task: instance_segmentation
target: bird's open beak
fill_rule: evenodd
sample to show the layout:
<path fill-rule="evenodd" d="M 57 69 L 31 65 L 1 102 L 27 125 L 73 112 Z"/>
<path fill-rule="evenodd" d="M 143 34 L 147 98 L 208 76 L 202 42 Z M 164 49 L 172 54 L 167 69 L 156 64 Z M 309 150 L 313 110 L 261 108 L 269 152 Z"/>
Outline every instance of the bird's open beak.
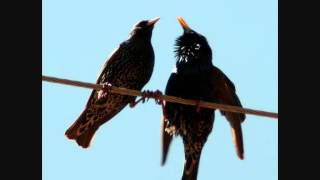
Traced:
<path fill-rule="evenodd" d="M 156 18 L 149 20 L 148 24 L 146 25 L 150 27 L 154 25 L 160 18 L 161 17 L 156 17 Z"/>
<path fill-rule="evenodd" d="M 185 31 L 187 30 L 191 30 L 191 29 L 186 23 L 182 17 L 177 17 L 179 23 Z"/>

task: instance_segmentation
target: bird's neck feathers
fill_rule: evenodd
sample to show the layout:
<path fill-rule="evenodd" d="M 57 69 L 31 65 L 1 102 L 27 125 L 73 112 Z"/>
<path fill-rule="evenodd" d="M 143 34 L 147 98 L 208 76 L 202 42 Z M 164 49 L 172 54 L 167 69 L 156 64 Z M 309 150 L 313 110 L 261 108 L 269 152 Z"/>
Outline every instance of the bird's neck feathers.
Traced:
<path fill-rule="evenodd" d="M 183 45 L 177 46 L 175 51 L 176 53 L 176 65 L 178 69 L 187 66 L 204 66 L 211 67 L 212 65 L 212 53 L 210 48 L 209 47 L 205 47 L 198 43 L 192 43 L 194 44 L 187 45 Z"/>

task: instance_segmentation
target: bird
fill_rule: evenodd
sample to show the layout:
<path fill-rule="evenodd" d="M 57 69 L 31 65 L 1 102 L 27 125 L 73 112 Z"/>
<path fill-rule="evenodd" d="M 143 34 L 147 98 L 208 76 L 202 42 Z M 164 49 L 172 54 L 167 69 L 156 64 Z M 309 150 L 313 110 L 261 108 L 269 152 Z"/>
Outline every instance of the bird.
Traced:
<path fill-rule="evenodd" d="M 242 107 L 240 100 L 236 93 L 235 85 L 219 68 L 213 65 L 212 60 L 212 51 L 206 38 L 201 34 L 190 28 L 182 17 L 177 17 L 179 23 L 183 29 L 183 34 L 176 39 L 175 44 L 175 51 L 176 62 L 173 70 L 168 80 L 165 90 L 165 95 L 175 96 L 181 98 L 197 100 L 198 106 L 183 105 L 169 102 L 165 102 L 163 119 L 161 125 L 161 150 L 162 154 L 161 165 L 165 164 L 170 145 L 173 137 L 180 136 L 183 142 L 185 155 L 184 168 L 182 176 L 182 180 L 197 180 L 198 171 L 201 153 L 209 135 L 212 131 L 215 117 L 215 109 L 201 108 L 199 104 L 202 101 L 225 104 Z M 244 157 L 243 141 L 241 124 L 246 118 L 245 114 L 221 111 L 221 114 L 226 117 L 230 125 L 237 155 L 241 161 Z"/>
<path fill-rule="evenodd" d="M 96 83 L 104 86 L 104 89 L 99 91 L 95 90 L 92 91 L 86 104 L 84 109 L 73 124 L 65 131 L 65 136 L 71 140 L 75 140 L 77 144 L 83 148 L 87 148 L 89 147 L 93 137 L 100 126 L 110 120 L 122 110 L 127 105 L 135 101 L 136 97 L 116 94 L 113 94 L 108 91 L 108 87 L 114 86 L 137 90 L 141 90 L 148 82 L 151 78 L 154 66 L 155 57 L 153 47 L 151 42 L 152 34 L 154 26 L 161 17 L 157 17 L 150 20 L 142 20 L 136 23 L 131 30 L 127 39 L 124 41 L 108 56 L 99 73 Z"/>

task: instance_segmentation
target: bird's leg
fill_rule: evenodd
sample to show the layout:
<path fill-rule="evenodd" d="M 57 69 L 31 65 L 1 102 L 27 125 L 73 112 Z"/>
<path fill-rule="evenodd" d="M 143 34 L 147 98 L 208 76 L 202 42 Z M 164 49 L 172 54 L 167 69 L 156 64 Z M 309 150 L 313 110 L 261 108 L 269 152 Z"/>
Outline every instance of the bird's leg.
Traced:
<path fill-rule="evenodd" d="M 162 94 L 163 94 L 160 90 L 156 90 L 155 92 L 147 90 L 142 92 L 142 97 L 136 101 L 131 102 L 131 103 L 128 105 L 132 108 L 136 106 L 141 100 L 143 104 L 147 98 L 148 101 L 150 97 L 151 98 L 154 98 L 156 103 L 157 104 L 161 105 L 162 109 L 163 116 L 163 120 L 164 122 L 167 118 L 167 115 L 165 110 L 165 106 L 164 102 L 161 98 Z"/>
<path fill-rule="evenodd" d="M 163 105 L 163 101 L 160 99 L 162 95 L 162 92 L 160 90 L 156 90 L 155 92 L 147 90 L 142 92 L 141 98 L 136 101 L 134 101 L 129 104 L 131 108 L 135 107 L 138 103 L 142 101 L 143 104 L 147 99 L 147 101 L 151 98 L 155 99 L 155 101 L 158 105 L 159 104 Z"/>
<path fill-rule="evenodd" d="M 153 92 L 153 97 L 155 100 L 156 104 L 157 104 L 161 105 L 162 109 L 163 120 L 166 120 L 167 118 L 167 114 L 165 110 L 165 103 L 161 98 L 161 96 L 164 94 L 159 90 L 155 90 L 157 91 Z"/>
<path fill-rule="evenodd" d="M 110 82 L 106 82 L 102 84 L 103 88 L 98 92 L 98 100 L 99 100 L 106 97 L 110 92 L 111 90 L 112 84 L 108 83 Z"/>
<path fill-rule="evenodd" d="M 154 91 L 156 92 L 152 92 L 151 96 L 152 94 L 152 98 L 154 98 L 156 103 L 160 105 L 161 104 L 164 102 L 162 101 L 161 97 L 163 93 L 159 90 Z"/>
<path fill-rule="evenodd" d="M 142 101 L 142 103 L 144 103 L 146 98 L 147 98 L 147 94 L 151 91 L 145 90 L 147 91 L 143 91 L 141 96 L 142 97 L 137 100 L 133 100 L 133 101 L 129 103 L 129 105 L 131 108 L 135 107 L 138 103 Z"/>

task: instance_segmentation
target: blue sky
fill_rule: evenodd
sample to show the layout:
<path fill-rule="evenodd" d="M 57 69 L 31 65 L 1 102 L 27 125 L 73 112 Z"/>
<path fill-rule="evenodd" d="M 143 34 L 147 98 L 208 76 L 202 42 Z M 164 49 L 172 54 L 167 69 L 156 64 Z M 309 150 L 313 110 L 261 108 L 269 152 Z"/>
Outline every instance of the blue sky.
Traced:
<path fill-rule="evenodd" d="M 213 51 L 213 63 L 224 71 L 235 84 L 243 106 L 256 109 L 278 112 L 278 43 L 277 0 L 263 0 L 259 1 L 249 0 L 236 1 L 226 0 L 171 1 L 167 0 L 157 1 L 143 0 L 127 1 L 121 0 L 113 1 L 93 0 L 89 1 L 75 0 L 43 0 L 43 75 L 53 76 L 90 82 L 95 82 L 99 70 L 109 53 L 127 38 L 132 25 L 142 19 L 148 19 L 160 16 L 161 18 L 155 26 L 152 39 L 155 55 L 155 67 L 151 80 L 144 88 L 152 90 L 159 89 L 163 91 L 175 61 L 173 50 L 174 39 L 183 32 L 176 19 L 177 16 L 182 16 L 191 28 L 206 36 Z M 76 180 L 128 179 L 179 180 L 182 174 L 184 154 L 181 138 L 175 138 L 172 144 L 165 167 L 160 167 L 160 126 L 161 108 L 152 101 L 139 105 L 133 109 L 127 108 L 98 130 L 89 149 L 82 149 L 64 136 L 64 132 L 74 121 L 81 112 L 91 91 L 86 89 L 43 82 L 42 93 L 42 164 L 44 180 Z M 245 149 L 245 160 L 241 161 L 237 159 L 231 139 L 230 127 L 225 119 L 217 111 L 213 130 L 204 148 L 201 159 L 198 180 L 215 179 L 276 180 L 278 176 L 278 124 L 277 120 L 249 115 L 243 125 Z"/>

